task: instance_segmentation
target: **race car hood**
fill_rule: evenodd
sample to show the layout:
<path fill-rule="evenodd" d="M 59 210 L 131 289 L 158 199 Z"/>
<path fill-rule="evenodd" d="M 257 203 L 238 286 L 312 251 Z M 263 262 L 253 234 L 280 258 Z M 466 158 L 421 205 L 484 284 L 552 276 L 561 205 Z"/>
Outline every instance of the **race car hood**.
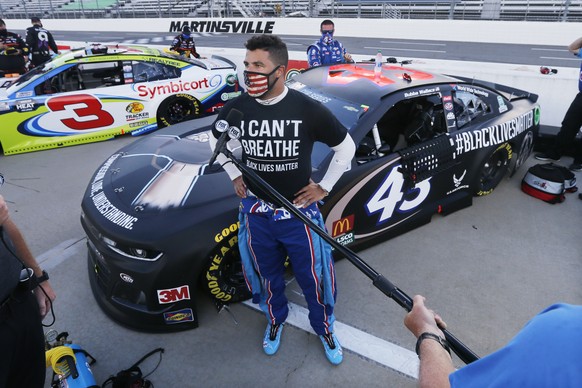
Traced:
<path fill-rule="evenodd" d="M 181 209 L 207 206 L 212 202 L 219 201 L 234 195 L 230 181 L 222 169 L 216 164 L 211 168 L 207 165 L 211 155 L 207 132 L 201 132 L 182 138 L 171 136 L 154 136 L 123 149 L 109 158 L 102 166 L 95 177 L 94 183 L 102 177 L 102 186 L 103 192 L 112 204 L 130 214 L 137 213 L 144 215 Z"/>

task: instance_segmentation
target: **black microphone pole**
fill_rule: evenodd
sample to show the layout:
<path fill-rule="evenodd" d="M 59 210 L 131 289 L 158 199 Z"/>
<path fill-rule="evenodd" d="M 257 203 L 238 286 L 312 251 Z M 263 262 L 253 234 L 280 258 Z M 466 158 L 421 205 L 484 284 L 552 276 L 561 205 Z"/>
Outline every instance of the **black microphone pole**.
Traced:
<path fill-rule="evenodd" d="M 340 244 L 325 231 L 316 224 L 295 207 L 292 203 L 278 192 L 263 179 L 243 163 L 236 158 L 226 146 L 222 152 L 228 157 L 243 174 L 247 178 L 266 192 L 272 195 L 275 200 L 288 211 L 299 219 L 327 242 L 335 249 L 343 255 L 362 272 L 372 280 L 373 285 L 386 295 L 392 299 L 407 311 L 412 311 L 413 302 L 411 298 L 382 275 L 376 271 L 350 249 Z M 450 347 L 457 356 L 464 362 L 468 364 L 479 359 L 479 357 L 451 333 L 447 330 L 441 327 Z"/>
<path fill-rule="evenodd" d="M 225 153 L 224 151 L 226 143 L 232 138 L 236 138 L 240 137 L 240 129 L 235 125 L 239 125 L 243 117 L 243 113 L 236 109 L 231 109 L 228 114 L 225 120 L 217 120 L 214 125 L 214 128 L 221 134 L 218 140 L 212 156 L 208 163 L 210 169 L 220 153 Z"/>

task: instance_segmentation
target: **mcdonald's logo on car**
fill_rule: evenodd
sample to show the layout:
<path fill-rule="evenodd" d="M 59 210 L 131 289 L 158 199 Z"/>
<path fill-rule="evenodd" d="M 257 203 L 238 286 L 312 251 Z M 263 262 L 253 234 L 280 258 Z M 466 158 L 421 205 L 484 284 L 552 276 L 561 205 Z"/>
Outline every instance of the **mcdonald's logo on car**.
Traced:
<path fill-rule="evenodd" d="M 354 226 L 354 216 L 353 214 L 333 222 L 332 227 L 332 237 L 336 237 L 344 234 L 353 230 Z"/>

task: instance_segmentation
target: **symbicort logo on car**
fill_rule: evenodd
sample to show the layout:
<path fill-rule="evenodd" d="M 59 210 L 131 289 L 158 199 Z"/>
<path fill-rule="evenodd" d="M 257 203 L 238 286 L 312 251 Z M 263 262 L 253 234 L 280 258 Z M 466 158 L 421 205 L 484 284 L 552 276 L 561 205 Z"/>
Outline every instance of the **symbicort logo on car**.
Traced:
<path fill-rule="evenodd" d="M 203 80 L 195 80 L 188 82 L 183 82 L 182 80 L 172 81 L 159 85 L 152 85 L 139 84 L 136 88 L 140 97 L 147 97 L 152 99 L 158 96 L 193 91 L 210 92 L 222 86 L 222 76 L 218 74 L 209 79 L 205 77 Z"/>

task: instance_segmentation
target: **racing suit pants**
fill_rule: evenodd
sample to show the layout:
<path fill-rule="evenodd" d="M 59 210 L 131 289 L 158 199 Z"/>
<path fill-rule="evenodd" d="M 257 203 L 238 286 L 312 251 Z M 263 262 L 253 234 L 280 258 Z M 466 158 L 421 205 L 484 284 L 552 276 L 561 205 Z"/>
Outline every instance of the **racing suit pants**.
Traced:
<path fill-rule="evenodd" d="M 270 323 L 279 324 L 286 320 L 289 312 L 288 301 L 285 295 L 285 262 L 288 255 L 296 279 L 302 290 L 308 306 L 310 323 L 316 333 L 320 335 L 332 332 L 334 319 L 333 311 L 336 293 L 335 284 L 335 275 L 329 245 L 301 221 L 287 213 L 287 217 L 279 217 L 277 212 L 248 213 L 241 217 L 241 229 L 244 233 L 239 235 L 239 244 L 246 244 L 252 268 L 245 267 L 245 277 L 254 271 L 261 280 L 261 293 L 260 304 Z M 316 205 L 312 205 L 320 219 L 321 217 Z M 241 255 L 245 255 L 244 250 L 241 246 Z M 255 295 L 257 290 L 250 289 Z"/>
<path fill-rule="evenodd" d="M 559 154 L 562 154 L 565 148 L 571 147 L 582 125 L 582 92 L 579 92 L 574 99 L 566 113 L 562 122 L 561 128 L 556 138 L 555 149 Z M 579 143 L 574 144 L 574 163 L 582 163 L 582 144 L 578 142 Z"/>

